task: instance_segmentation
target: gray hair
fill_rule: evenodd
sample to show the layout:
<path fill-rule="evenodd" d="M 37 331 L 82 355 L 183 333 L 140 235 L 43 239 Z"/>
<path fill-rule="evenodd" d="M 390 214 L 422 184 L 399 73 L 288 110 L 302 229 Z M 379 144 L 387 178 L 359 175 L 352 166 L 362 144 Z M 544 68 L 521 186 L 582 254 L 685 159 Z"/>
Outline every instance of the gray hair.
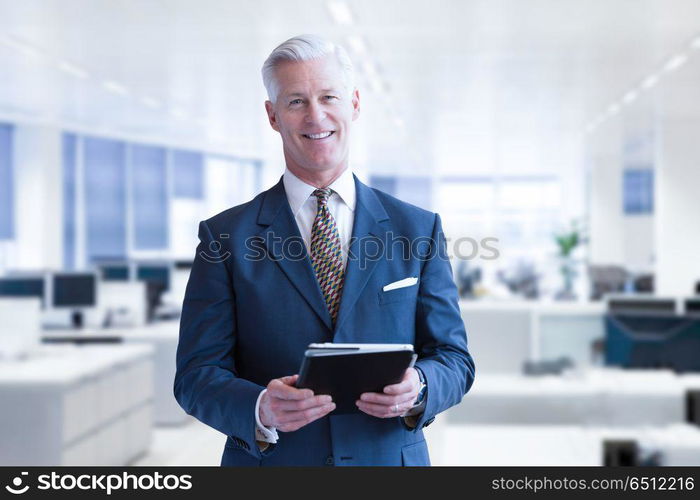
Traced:
<path fill-rule="evenodd" d="M 346 50 L 341 46 L 319 36 L 306 34 L 293 37 L 276 47 L 267 58 L 262 67 L 262 78 L 270 101 L 275 102 L 279 92 L 279 86 L 275 76 L 275 70 L 277 66 L 285 62 L 299 62 L 320 59 L 328 55 L 334 55 L 340 64 L 343 74 L 344 82 L 350 93 L 354 88 L 354 70 L 352 62 Z"/>

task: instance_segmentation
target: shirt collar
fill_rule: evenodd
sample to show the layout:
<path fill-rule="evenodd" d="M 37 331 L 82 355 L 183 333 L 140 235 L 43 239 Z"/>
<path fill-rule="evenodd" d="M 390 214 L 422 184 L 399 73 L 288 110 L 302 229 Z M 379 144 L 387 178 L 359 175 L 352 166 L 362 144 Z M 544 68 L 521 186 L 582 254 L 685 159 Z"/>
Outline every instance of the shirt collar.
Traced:
<path fill-rule="evenodd" d="M 312 195 L 316 188 L 308 184 L 297 177 L 286 167 L 283 177 L 283 183 L 288 201 L 291 209 L 295 217 L 303 205 Z M 348 166 L 339 177 L 332 183 L 328 187 L 338 194 L 351 211 L 354 211 L 356 199 L 355 184 L 351 169 Z"/>

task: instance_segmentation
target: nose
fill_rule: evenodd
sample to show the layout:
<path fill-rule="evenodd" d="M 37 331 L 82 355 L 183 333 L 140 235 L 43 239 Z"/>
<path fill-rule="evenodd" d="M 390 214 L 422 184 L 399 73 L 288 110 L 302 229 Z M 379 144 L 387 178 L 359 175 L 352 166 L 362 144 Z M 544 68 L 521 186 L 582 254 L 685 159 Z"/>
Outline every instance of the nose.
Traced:
<path fill-rule="evenodd" d="M 318 102 L 312 101 L 307 108 L 306 120 L 307 124 L 312 125 L 319 124 L 324 120 L 325 116 L 325 112 L 322 106 Z"/>

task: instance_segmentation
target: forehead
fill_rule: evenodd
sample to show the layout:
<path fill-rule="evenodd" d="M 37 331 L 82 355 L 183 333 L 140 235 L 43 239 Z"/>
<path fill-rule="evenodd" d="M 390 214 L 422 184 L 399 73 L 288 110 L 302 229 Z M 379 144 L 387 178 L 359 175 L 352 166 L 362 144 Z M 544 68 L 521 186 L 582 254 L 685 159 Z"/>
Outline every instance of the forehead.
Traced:
<path fill-rule="evenodd" d="M 314 90 L 344 88 L 345 84 L 343 72 L 339 62 L 333 56 L 327 56 L 321 59 L 306 61 L 291 61 L 280 64 L 276 69 L 275 75 L 279 86 L 279 93 L 284 94 L 310 92 Z"/>

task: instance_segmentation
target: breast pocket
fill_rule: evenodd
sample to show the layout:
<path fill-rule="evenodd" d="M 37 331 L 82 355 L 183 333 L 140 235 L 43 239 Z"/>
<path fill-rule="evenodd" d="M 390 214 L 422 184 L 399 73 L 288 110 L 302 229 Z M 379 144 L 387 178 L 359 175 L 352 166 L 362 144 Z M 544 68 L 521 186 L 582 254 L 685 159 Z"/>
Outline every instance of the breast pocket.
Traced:
<path fill-rule="evenodd" d="M 418 284 L 387 291 L 379 291 L 379 304 L 381 305 L 412 300 L 415 301 L 417 296 L 418 288 Z"/>

